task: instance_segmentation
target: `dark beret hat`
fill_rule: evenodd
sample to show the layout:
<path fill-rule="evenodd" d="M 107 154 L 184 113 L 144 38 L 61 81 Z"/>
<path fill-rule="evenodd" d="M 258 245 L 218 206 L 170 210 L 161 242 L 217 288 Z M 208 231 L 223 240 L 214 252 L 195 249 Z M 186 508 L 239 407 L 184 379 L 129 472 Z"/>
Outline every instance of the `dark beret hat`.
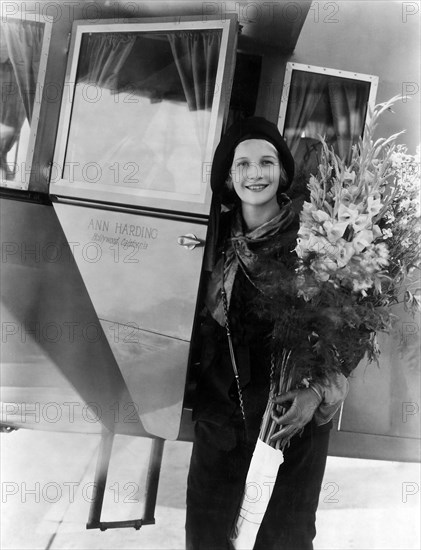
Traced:
<path fill-rule="evenodd" d="M 225 186 L 225 182 L 232 164 L 235 148 L 241 142 L 247 139 L 263 139 L 273 144 L 278 151 L 279 159 L 285 169 L 290 185 L 294 176 L 294 160 L 288 147 L 284 139 L 281 135 L 276 125 L 262 117 L 249 117 L 236 122 L 226 131 L 216 149 L 213 160 L 211 171 L 211 187 L 214 193 L 221 194 Z"/>

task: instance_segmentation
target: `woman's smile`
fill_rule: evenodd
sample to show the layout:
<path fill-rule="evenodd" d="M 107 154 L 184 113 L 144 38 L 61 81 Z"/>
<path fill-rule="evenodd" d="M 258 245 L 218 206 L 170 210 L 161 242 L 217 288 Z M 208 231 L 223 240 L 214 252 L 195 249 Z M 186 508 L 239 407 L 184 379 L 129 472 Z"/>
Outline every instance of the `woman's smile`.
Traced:
<path fill-rule="evenodd" d="M 249 190 L 255 192 L 259 192 L 267 188 L 269 186 L 265 184 L 252 184 L 250 185 L 246 185 L 245 187 Z"/>

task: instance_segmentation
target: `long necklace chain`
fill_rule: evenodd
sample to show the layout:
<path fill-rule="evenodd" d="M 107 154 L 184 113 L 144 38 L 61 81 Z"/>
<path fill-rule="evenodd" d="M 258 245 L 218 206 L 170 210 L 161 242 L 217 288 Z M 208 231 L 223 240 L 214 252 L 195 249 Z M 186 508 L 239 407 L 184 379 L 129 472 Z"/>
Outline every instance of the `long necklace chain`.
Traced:
<path fill-rule="evenodd" d="M 221 292 L 224 311 L 225 319 L 225 326 L 227 335 L 230 354 L 231 360 L 232 365 L 237 386 L 240 407 L 243 420 L 246 426 L 246 419 L 243 396 L 240 383 L 240 379 L 238 370 L 236 362 L 230 327 L 229 318 L 228 302 L 224 284 L 225 251 L 223 251 L 223 260 L 222 279 L 222 283 Z"/>
<path fill-rule="evenodd" d="M 222 281 L 221 293 L 225 320 L 225 327 L 227 335 L 231 361 L 236 382 L 241 412 L 244 423 L 246 427 L 246 419 L 243 395 L 241 387 L 239 373 L 236 362 L 229 320 L 229 312 L 227 295 L 225 289 L 224 281 L 225 249 L 222 253 L 223 258 Z M 271 390 L 274 390 L 275 382 L 274 378 L 276 365 L 275 354 L 272 345 L 270 368 L 270 384 Z M 250 278 L 240 261 L 239 263 L 243 272 L 257 290 L 261 291 Z"/>

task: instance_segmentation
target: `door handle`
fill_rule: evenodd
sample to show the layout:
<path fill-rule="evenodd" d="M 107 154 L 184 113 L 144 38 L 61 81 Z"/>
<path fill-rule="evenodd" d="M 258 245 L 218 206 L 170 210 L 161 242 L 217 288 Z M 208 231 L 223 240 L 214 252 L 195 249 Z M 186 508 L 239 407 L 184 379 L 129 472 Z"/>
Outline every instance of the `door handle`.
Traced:
<path fill-rule="evenodd" d="M 204 241 L 203 241 L 199 239 L 193 234 L 189 234 L 191 233 L 178 237 L 177 242 L 180 246 L 182 246 L 187 249 L 190 250 L 194 249 L 197 246 L 204 246 Z"/>

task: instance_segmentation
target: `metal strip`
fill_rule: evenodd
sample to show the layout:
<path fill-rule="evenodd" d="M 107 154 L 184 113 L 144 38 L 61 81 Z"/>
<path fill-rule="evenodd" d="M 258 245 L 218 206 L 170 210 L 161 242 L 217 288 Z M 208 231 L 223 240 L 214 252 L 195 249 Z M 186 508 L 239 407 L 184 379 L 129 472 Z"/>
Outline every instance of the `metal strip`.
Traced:
<path fill-rule="evenodd" d="M 50 196 L 53 202 L 77 206 L 111 211 L 144 215 L 151 217 L 161 218 L 192 223 L 197 223 L 203 225 L 207 225 L 209 216 L 200 216 L 193 214 L 192 215 L 171 211 L 151 209 L 140 207 L 131 207 L 123 204 L 109 203 L 98 201 L 94 201 L 57 196 Z"/>

